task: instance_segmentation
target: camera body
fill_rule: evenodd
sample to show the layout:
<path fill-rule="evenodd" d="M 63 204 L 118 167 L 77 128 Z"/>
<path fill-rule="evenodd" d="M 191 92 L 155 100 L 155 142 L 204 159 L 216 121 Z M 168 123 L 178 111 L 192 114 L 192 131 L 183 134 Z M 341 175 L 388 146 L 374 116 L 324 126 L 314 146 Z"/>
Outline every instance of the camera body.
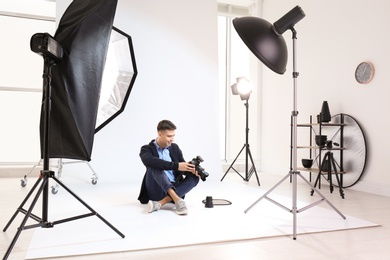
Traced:
<path fill-rule="evenodd" d="M 189 163 L 194 165 L 195 166 L 195 170 L 197 171 L 199 175 L 202 180 L 202 181 L 206 181 L 206 179 L 209 175 L 210 174 L 206 172 L 204 168 L 200 166 L 200 163 L 204 161 L 201 156 L 198 155 L 189 162 Z"/>
<path fill-rule="evenodd" d="M 327 140 L 325 143 L 326 148 L 329 150 L 333 148 L 333 144 L 335 146 L 339 146 L 339 144 L 334 142 L 331 140 Z"/>

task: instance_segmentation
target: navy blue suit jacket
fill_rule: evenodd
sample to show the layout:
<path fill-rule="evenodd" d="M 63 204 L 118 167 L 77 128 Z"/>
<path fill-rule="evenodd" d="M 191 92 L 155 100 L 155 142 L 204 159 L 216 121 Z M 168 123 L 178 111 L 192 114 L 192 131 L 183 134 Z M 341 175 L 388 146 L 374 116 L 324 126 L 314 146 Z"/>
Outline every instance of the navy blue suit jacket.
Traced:
<path fill-rule="evenodd" d="M 183 177 L 183 172 L 178 171 L 179 162 L 185 162 L 182 152 L 177 144 L 173 143 L 168 147 L 172 161 L 171 162 L 160 159 L 156 148 L 154 142 L 156 140 L 152 140 L 150 143 L 141 147 L 139 155 L 141 159 L 146 168 L 151 168 L 161 170 L 173 170 L 177 181 L 180 181 Z M 138 199 L 142 204 L 148 203 L 149 199 L 146 184 L 145 178 L 146 176 L 146 172 L 142 181 L 140 193 Z"/>

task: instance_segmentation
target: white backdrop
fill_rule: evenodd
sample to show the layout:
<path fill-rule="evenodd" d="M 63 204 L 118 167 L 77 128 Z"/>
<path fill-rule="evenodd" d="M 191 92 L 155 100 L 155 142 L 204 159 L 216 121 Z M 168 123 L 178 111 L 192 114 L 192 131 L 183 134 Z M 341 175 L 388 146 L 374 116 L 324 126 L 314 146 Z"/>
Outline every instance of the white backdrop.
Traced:
<path fill-rule="evenodd" d="M 141 146 L 157 136 L 156 125 L 162 119 L 170 119 L 177 125 L 175 142 L 179 144 L 183 151 L 185 159 L 189 161 L 196 155 L 201 155 L 205 161 L 201 164 L 211 175 L 220 179 L 222 172 L 219 154 L 218 131 L 217 36 L 216 11 L 217 7 L 215 1 L 201 0 L 170 0 L 160 4 L 153 0 L 135 0 L 131 1 L 119 0 L 114 22 L 114 26 L 132 36 L 138 71 L 138 75 L 124 112 L 118 117 L 96 134 L 91 164 L 98 174 L 101 182 L 111 178 L 119 178 L 139 182 L 145 172 L 145 168 L 139 158 L 139 151 Z M 69 1 L 57 1 L 57 9 L 60 14 L 66 9 Z M 79 166 L 80 174 L 86 171 L 84 166 Z"/>
<path fill-rule="evenodd" d="M 204 156 L 206 167 L 213 175 L 220 170 L 218 154 L 209 147 L 218 147 L 217 102 L 217 53 L 216 2 L 207 0 L 195 1 L 164 1 L 163 5 L 156 0 L 130 1 L 120 0 L 114 25 L 133 36 L 139 73 L 125 112 L 97 134 L 91 163 L 103 178 L 110 174 L 139 177 L 139 172 L 144 170 L 138 156 L 139 147 L 155 137 L 155 125 L 161 118 L 169 118 L 178 125 L 177 142 L 181 145 L 188 160 L 197 154 Z M 328 100 L 332 114 L 346 113 L 356 118 L 365 131 L 368 145 L 368 163 L 362 180 L 354 188 L 371 192 L 390 195 L 390 176 L 386 171 L 389 152 L 389 139 L 385 136 L 390 126 L 385 116 L 389 108 L 388 74 L 386 70 L 389 57 L 387 50 L 390 39 L 385 32 L 390 19 L 387 13 L 390 2 L 382 0 L 337 1 L 280 0 L 276 1 L 263 1 L 263 17 L 273 23 L 296 5 L 301 5 L 307 16 L 296 25 L 298 40 L 298 99 L 299 123 L 307 123 L 309 115 L 318 115 L 323 100 Z M 251 120 L 252 125 L 261 126 L 257 143 L 251 143 L 252 147 L 260 152 L 254 160 L 261 159 L 259 170 L 266 173 L 286 174 L 289 168 L 290 118 L 292 107 L 292 78 L 291 33 L 287 31 L 284 35 L 290 51 L 289 63 L 285 75 L 280 76 L 264 68 L 259 100 L 259 111 L 258 122 Z M 374 79 L 369 85 L 359 85 L 354 79 L 354 71 L 359 62 L 366 60 L 373 62 L 376 70 Z M 17 124 L 15 128 L 3 124 L 1 129 L 22 129 L 33 124 L 24 121 Z M 68 6 L 70 0 L 58 0 L 57 5 L 59 14 Z M 2 159 L 7 158 L 10 151 L 2 149 Z M 8 105 L 1 109 L 2 114 L 12 108 Z M 38 104 L 40 97 L 31 93 L 25 96 L 33 95 Z M 7 101 L 10 95 L 2 95 L 2 100 Z M 238 111 L 242 112 L 243 108 L 240 102 Z M 11 154 L 19 154 L 16 147 Z M 18 110 L 16 116 L 24 113 Z M 37 131 L 37 127 L 33 126 L 32 131 Z M 135 173 L 130 176 L 130 168 Z"/>

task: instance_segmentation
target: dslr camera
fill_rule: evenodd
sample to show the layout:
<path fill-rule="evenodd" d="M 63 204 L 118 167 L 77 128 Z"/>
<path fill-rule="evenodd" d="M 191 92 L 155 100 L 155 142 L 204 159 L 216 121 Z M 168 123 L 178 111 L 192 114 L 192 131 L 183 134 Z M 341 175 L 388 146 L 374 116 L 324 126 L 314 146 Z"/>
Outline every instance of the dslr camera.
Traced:
<path fill-rule="evenodd" d="M 210 174 L 206 172 L 204 168 L 200 166 L 200 163 L 204 161 L 201 156 L 198 155 L 189 162 L 191 164 L 195 165 L 195 169 L 198 173 L 202 181 L 206 181 L 206 179 L 209 175 Z"/>

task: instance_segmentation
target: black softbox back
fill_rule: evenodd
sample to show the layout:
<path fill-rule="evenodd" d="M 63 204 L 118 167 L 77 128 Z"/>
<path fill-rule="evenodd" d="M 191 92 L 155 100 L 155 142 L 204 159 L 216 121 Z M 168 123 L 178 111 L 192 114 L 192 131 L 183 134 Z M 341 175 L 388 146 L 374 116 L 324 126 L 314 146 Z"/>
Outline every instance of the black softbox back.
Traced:
<path fill-rule="evenodd" d="M 117 4 L 117 0 L 74 0 L 67 9 L 61 19 L 54 38 L 63 47 L 64 53 L 63 60 L 52 68 L 52 83 L 50 124 L 48 152 L 50 158 L 66 158 L 90 161 L 94 137 L 102 78 L 108 46 Z M 43 136 L 44 112 L 42 107 L 41 116 L 41 153 L 43 159 Z"/>

